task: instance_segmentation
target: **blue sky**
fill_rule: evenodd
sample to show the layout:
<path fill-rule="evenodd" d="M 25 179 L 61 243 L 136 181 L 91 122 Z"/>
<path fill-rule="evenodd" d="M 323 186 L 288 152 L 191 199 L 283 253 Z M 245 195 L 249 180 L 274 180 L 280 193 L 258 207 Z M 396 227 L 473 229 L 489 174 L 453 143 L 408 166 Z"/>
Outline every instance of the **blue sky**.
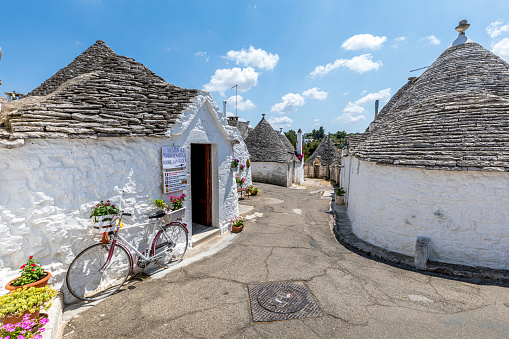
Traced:
<path fill-rule="evenodd" d="M 228 112 L 235 112 L 235 90 L 229 88 L 235 84 L 239 84 L 239 116 L 256 126 L 263 112 L 274 127 L 308 131 L 323 125 L 327 132 L 361 132 L 374 118 L 374 99 L 380 99 L 382 105 L 413 75 L 420 75 L 423 71 L 409 73 L 413 69 L 429 65 L 458 37 L 454 29 L 460 20 L 467 19 L 471 25 L 466 33 L 469 38 L 509 60 L 509 1 L 295 1 L 145 1 L 68 0 L 64 1 L 26 1 L 23 6 L 15 5 L 10 13 L 4 12 L 8 6 L 4 3 L 0 23 L 2 58 L 0 64 L 1 92 L 16 90 L 26 94 L 66 65 L 97 40 L 104 40 L 116 53 L 136 59 L 168 82 L 184 87 L 209 90 L 222 109 L 222 100 L 229 99 Z"/>

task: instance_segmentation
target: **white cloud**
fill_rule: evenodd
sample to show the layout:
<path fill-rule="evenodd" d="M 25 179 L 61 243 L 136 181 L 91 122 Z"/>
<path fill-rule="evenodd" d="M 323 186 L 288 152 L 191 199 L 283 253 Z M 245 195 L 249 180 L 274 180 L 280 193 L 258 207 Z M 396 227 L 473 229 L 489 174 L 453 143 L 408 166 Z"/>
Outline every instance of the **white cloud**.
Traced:
<path fill-rule="evenodd" d="M 396 42 L 390 47 L 394 48 L 398 48 L 399 45 L 403 43 L 406 43 L 408 39 L 406 36 L 402 36 L 395 38 L 392 40 Z"/>
<path fill-rule="evenodd" d="M 205 51 L 206 52 L 202 51 L 199 51 L 194 54 L 198 57 L 204 57 L 207 63 L 209 60 L 209 56 L 207 56 L 207 52 Z"/>
<path fill-rule="evenodd" d="M 509 23 L 505 25 L 503 25 L 503 21 L 497 20 L 486 27 L 486 31 L 488 35 L 492 38 L 495 38 L 504 32 L 508 32 L 509 30 Z"/>
<path fill-rule="evenodd" d="M 271 126 L 276 129 L 283 128 L 289 128 L 291 127 L 294 120 L 286 116 L 281 116 L 283 117 L 270 117 L 267 119 Z"/>
<path fill-rule="evenodd" d="M 367 119 L 364 114 L 368 111 L 361 105 L 365 105 L 370 103 L 374 103 L 375 100 L 381 100 L 386 101 L 390 98 L 391 94 L 391 88 L 387 88 L 375 93 L 370 93 L 362 97 L 354 102 L 348 102 L 347 106 L 343 110 L 343 114 L 336 119 L 349 123 Z"/>
<path fill-rule="evenodd" d="M 374 36 L 370 34 L 359 34 L 351 37 L 342 43 L 344 44 L 340 45 L 347 50 L 369 49 L 374 50 L 380 49 L 385 41 L 388 39 L 384 36 L 382 37 Z"/>
<path fill-rule="evenodd" d="M 203 86 L 204 90 L 210 92 L 218 92 L 224 96 L 224 91 L 231 88 L 233 86 L 238 85 L 238 90 L 242 92 L 248 91 L 248 90 L 257 85 L 258 78 L 258 74 L 253 67 L 246 67 L 248 68 L 217 69 L 214 75 L 212 75 L 209 83 Z"/>
<path fill-rule="evenodd" d="M 509 38 L 505 38 L 493 45 L 493 53 L 494 53 L 508 62 L 509 62 Z"/>
<path fill-rule="evenodd" d="M 314 122 L 319 122 L 321 120 L 319 119 L 313 119 Z"/>
<path fill-rule="evenodd" d="M 77 40 L 75 42 L 75 46 L 78 47 L 82 44 L 81 41 Z"/>
<path fill-rule="evenodd" d="M 289 93 L 282 97 L 282 102 L 280 103 L 276 103 L 271 109 L 272 112 L 276 112 L 282 114 L 286 114 L 291 112 L 297 109 L 305 104 L 305 99 L 299 94 L 291 93 Z"/>
<path fill-rule="evenodd" d="M 364 105 L 368 103 L 373 102 L 376 100 L 388 100 L 391 96 L 391 88 L 387 88 L 375 93 L 370 93 L 364 96 L 355 102 L 358 105 Z"/>
<path fill-rule="evenodd" d="M 339 68 L 344 67 L 348 68 L 361 74 L 373 70 L 378 70 L 383 64 L 381 60 L 374 62 L 372 60 L 372 54 L 362 54 L 364 55 L 357 56 L 350 59 L 337 59 L 334 63 L 330 63 L 324 66 L 321 65 L 316 67 L 317 68 L 309 74 L 313 77 L 318 75 L 323 76 L 334 70 Z"/>
<path fill-rule="evenodd" d="M 313 119 L 314 123 L 314 126 L 319 126 L 320 125 L 319 121 L 321 120 L 319 119 Z"/>
<path fill-rule="evenodd" d="M 432 35 L 421 38 L 420 40 L 427 40 L 429 45 L 439 45 L 441 42 L 441 40 L 440 40 L 433 35 Z"/>
<path fill-rule="evenodd" d="M 271 70 L 276 66 L 279 60 L 279 56 L 276 54 L 268 53 L 260 48 L 261 49 L 256 49 L 251 45 L 248 50 L 243 49 L 240 51 L 235 51 L 231 50 L 227 52 L 226 56 L 223 56 L 223 58 L 233 61 L 238 65 L 248 66 L 252 66 L 264 69 Z"/>
<path fill-rule="evenodd" d="M 323 91 L 319 91 L 319 88 L 315 87 L 313 88 L 312 88 L 303 92 L 303 96 L 310 98 L 308 99 L 325 100 L 328 96 L 328 92 Z"/>
<path fill-rule="evenodd" d="M 253 109 L 256 105 L 250 100 L 249 99 L 244 101 L 243 97 L 239 95 L 237 97 L 237 109 L 241 111 Z M 231 110 L 235 109 L 236 102 L 236 98 L 235 96 L 231 96 L 231 97 L 227 99 L 227 107 L 230 107 Z"/>

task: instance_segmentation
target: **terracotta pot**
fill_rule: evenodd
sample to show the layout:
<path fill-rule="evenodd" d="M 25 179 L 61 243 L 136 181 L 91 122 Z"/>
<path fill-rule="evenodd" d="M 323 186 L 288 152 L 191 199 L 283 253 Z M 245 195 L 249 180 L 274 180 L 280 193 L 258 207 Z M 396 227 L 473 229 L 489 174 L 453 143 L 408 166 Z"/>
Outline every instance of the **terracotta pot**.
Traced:
<path fill-rule="evenodd" d="M 31 287 L 42 287 L 46 286 L 48 281 L 51 276 L 51 273 L 47 271 L 44 271 L 47 275 L 43 278 L 37 281 L 30 284 L 18 286 L 14 286 L 10 284 L 15 280 L 19 278 L 19 277 L 12 280 L 7 283 L 5 287 L 7 290 L 11 291 L 24 287 L 30 288 Z"/>
<path fill-rule="evenodd" d="M 244 226 L 244 225 L 238 227 L 233 225 L 232 226 L 232 233 L 238 233 L 242 231 Z"/>
<path fill-rule="evenodd" d="M 12 315 L 6 315 L 3 319 L 3 324 L 14 324 L 18 323 L 22 321 L 24 316 L 25 315 L 30 313 L 29 311 L 25 311 L 22 315 L 18 316 Z M 38 319 L 39 317 L 39 310 L 36 310 L 35 312 L 30 315 L 30 319 Z"/>

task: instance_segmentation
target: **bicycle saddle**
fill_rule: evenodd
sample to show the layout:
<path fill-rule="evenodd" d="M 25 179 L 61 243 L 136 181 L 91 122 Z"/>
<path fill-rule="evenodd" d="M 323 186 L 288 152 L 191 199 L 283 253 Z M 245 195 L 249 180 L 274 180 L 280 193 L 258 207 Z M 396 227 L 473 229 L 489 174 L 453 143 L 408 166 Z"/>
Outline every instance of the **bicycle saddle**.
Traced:
<path fill-rule="evenodd" d="M 160 218 L 164 216 L 166 214 L 165 211 L 161 210 L 157 211 L 154 215 L 148 217 L 149 219 L 156 218 Z"/>

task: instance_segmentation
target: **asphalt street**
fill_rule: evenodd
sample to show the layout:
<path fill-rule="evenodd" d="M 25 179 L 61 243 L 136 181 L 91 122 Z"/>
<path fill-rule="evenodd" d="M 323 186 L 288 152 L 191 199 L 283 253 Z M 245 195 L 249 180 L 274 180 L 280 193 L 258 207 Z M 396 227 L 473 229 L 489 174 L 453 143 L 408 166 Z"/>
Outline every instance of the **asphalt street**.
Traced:
<path fill-rule="evenodd" d="M 353 253 L 338 243 L 333 233 L 333 216 L 330 210 L 332 187 L 323 180 L 309 180 L 306 187 L 287 188 L 257 183 L 260 195 L 241 201 L 241 211 L 246 217 L 246 225 L 243 231 L 234 237 L 230 244 L 215 254 L 173 271 L 161 278 L 140 281 L 73 317 L 64 328 L 64 338 L 339 338 L 509 338 L 509 308 L 503 304 L 509 302 L 509 289 L 505 287 L 471 284 L 400 269 Z M 252 320 L 249 286 L 254 284 L 292 282 L 307 289 L 323 315 L 281 321 L 257 322 Z"/>

